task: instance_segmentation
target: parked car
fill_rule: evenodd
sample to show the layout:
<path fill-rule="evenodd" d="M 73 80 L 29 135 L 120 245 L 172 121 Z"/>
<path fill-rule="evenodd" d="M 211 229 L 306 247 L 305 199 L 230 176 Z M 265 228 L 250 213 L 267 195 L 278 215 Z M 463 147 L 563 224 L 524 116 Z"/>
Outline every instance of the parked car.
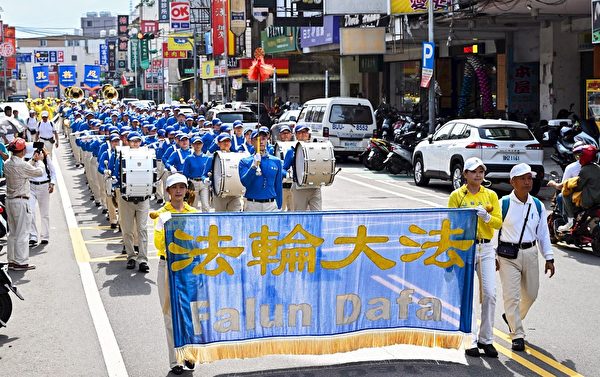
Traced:
<path fill-rule="evenodd" d="M 255 128 L 258 122 L 256 114 L 249 109 L 244 107 L 237 108 L 233 108 L 228 106 L 219 105 L 212 108 L 208 111 L 206 116 L 206 120 L 210 122 L 215 118 L 219 118 L 224 125 L 232 126 L 235 120 L 241 120 L 246 128 Z"/>
<path fill-rule="evenodd" d="M 362 154 L 369 144 L 370 138 L 375 137 L 377 130 L 376 122 L 371 104 L 367 99 L 361 98 L 338 97 L 309 100 L 304 104 L 298 117 L 297 124 L 304 124 L 311 128 L 311 137 L 317 141 L 329 140 L 332 144 L 336 155 L 347 156 L 351 155 L 358 156 Z"/>
<path fill-rule="evenodd" d="M 132 103 L 130 104 L 137 107 L 146 108 L 154 108 L 156 107 L 156 103 L 152 100 L 138 100 L 130 102 Z"/>
<path fill-rule="evenodd" d="M 25 102 L 28 97 L 26 96 L 28 95 L 21 94 L 19 95 L 9 95 L 7 98 L 7 102 Z"/>
<path fill-rule="evenodd" d="M 479 157 L 487 167 L 486 179 L 492 182 L 508 182 L 510 169 L 517 163 L 528 163 L 536 173 L 532 194 L 537 194 L 544 178 L 543 153 L 543 148 L 525 124 L 511 121 L 487 119 L 456 119 L 446 123 L 434 133 L 417 145 L 413 154 L 414 180 L 418 186 L 424 186 L 428 184 L 431 178 L 450 180 L 454 189 L 459 188 L 463 183 L 462 173 L 464 161 L 471 157 Z"/>

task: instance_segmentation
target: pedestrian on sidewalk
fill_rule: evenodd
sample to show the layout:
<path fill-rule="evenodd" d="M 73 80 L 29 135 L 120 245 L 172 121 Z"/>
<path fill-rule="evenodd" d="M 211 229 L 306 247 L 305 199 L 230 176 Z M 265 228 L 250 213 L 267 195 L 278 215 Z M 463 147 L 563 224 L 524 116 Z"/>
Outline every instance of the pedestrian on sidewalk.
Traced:
<path fill-rule="evenodd" d="M 495 230 L 500 228 L 502 224 L 500 208 L 497 193 L 483 186 L 486 167 L 480 158 L 472 157 L 465 161 L 463 172 L 466 184 L 452 192 L 449 198 L 448 207 L 453 208 L 476 208 L 478 217 L 475 261 L 475 268 L 479 282 L 479 299 L 481 306 L 481 327 L 478 327 L 475 308 L 476 303 L 474 294 L 472 321 L 470 339 L 465 352 L 467 356 L 480 357 L 479 349 L 483 349 L 486 356 L 496 358 L 499 354 L 493 345 L 493 328 L 496 300 L 496 285 L 495 278 L 496 270 L 494 245 L 491 241 L 494 235 Z"/>
<path fill-rule="evenodd" d="M 172 318 L 169 289 L 168 272 L 168 262 L 166 250 L 166 243 L 164 231 L 164 224 L 170 217 L 174 213 L 189 213 L 198 212 L 195 208 L 186 203 L 184 199 L 187 191 L 187 178 L 183 175 L 179 173 L 175 173 L 167 178 L 166 189 L 170 199 L 167 203 L 156 212 L 150 214 L 154 220 L 154 242 L 159 258 L 157 278 L 157 287 L 165 325 L 170 367 L 172 373 L 178 375 L 182 374 L 184 370 L 182 365 L 177 362 L 174 346 Z M 185 366 L 189 369 L 194 369 L 195 365 L 191 362 L 185 361 Z"/>
<path fill-rule="evenodd" d="M 30 185 L 30 178 L 41 177 L 45 172 L 42 153 L 34 152 L 33 157 L 29 162 L 24 161 L 24 156 L 26 152 L 26 141 L 21 138 L 16 138 L 9 144 L 8 149 L 13 155 L 5 162 L 4 171 L 6 179 L 6 188 L 7 192 L 6 205 L 9 233 L 7 239 L 7 256 L 10 269 L 20 271 L 35 269 L 35 265 L 29 263 L 29 248 L 28 241 L 31 218 L 31 209 L 29 205 Z"/>
<path fill-rule="evenodd" d="M 513 166 L 510 172 L 510 180 L 513 190 L 508 196 L 504 196 L 501 200 L 503 223 L 498 235 L 498 245 L 497 249 L 500 278 L 503 292 L 504 309 L 505 313 L 502 317 L 509 327 L 510 334 L 512 341 L 512 351 L 524 351 L 524 327 L 522 322 L 537 297 L 539 286 L 539 272 L 538 251 L 542 254 L 545 260 L 544 274 L 550 272 L 549 278 L 553 276 L 555 272 L 553 253 L 547 222 L 547 212 L 540 201 L 529 194 L 533 186 L 533 179 L 536 173 L 532 171 L 528 164 L 523 163 Z"/>
<path fill-rule="evenodd" d="M 35 246 L 39 240 L 41 245 L 49 244 L 50 232 L 49 221 L 50 223 L 49 208 L 50 196 L 54 191 L 56 180 L 55 168 L 51 159 L 44 147 L 41 151 L 43 155 L 43 161 L 45 168 L 44 175 L 30 179 L 30 194 L 29 203 L 31 210 L 31 220 L 29 240 L 29 246 Z M 36 211 L 39 207 L 41 228 L 38 230 L 36 222 Z"/>

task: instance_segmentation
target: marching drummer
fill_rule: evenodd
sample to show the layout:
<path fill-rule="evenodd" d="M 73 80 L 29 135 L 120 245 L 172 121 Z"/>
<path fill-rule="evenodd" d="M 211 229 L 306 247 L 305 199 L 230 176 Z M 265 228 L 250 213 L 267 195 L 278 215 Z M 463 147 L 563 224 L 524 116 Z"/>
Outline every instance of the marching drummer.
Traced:
<path fill-rule="evenodd" d="M 200 136 L 194 136 L 191 141 L 193 148 L 193 153 L 185 159 L 183 166 L 183 174 L 193 182 L 195 197 L 193 203 L 194 207 L 198 208 L 198 201 L 200 201 L 202 212 L 209 212 L 210 208 L 209 198 L 210 190 L 210 182 L 205 173 L 209 171 L 211 167 L 207 168 L 207 163 L 209 159 L 208 155 L 202 153 L 202 148 L 203 144 Z"/>
<path fill-rule="evenodd" d="M 221 125 L 220 127 L 220 131 L 219 135 L 223 134 L 227 134 L 230 136 L 231 142 L 230 151 L 234 152 L 238 152 L 234 149 L 233 144 L 233 137 L 231 134 L 231 126 L 227 125 Z M 212 143 L 208 149 L 208 153 L 212 154 L 220 149 L 217 138 L 215 138 Z"/>
<path fill-rule="evenodd" d="M 147 230 L 147 221 L 149 214 L 149 197 L 133 197 L 120 195 L 118 200 L 119 218 L 126 253 L 128 257 L 127 265 L 126 269 L 134 269 L 136 265 L 136 258 L 139 265 L 139 271 L 145 273 L 149 272 L 147 252 L 148 247 L 147 242 L 148 235 Z M 128 135 L 128 141 L 130 149 L 136 149 L 140 148 L 142 138 L 140 134 L 136 132 L 130 132 Z M 136 235 L 139 242 L 138 249 L 138 255 L 136 256 L 134 246 L 134 238 Z"/>
<path fill-rule="evenodd" d="M 292 193 L 291 189 L 292 185 L 292 169 L 288 167 L 288 170 L 283 170 L 283 179 L 285 180 L 283 183 L 283 196 L 282 211 L 294 211 Z M 286 125 L 282 125 L 279 129 L 278 137 L 281 142 L 292 142 L 292 136 L 291 129 Z"/>
<path fill-rule="evenodd" d="M 282 125 L 279 129 L 279 140 L 283 142 L 288 142 L 292 141 L 293 137 L 290 127 L 286 125 Z"/>
<path fill-rule="evenodd" d="M 242 207 L 241 196 L 226 196 L 225 197 L 215 196 L 213 198 L 213 206 L 216 212 L 242 212 Z M 231 143 L 231 137 L 228 133 L 224 133 L 217 136 L 217 142 L 221 153 L 230 153 Z M 208 176 L 209 172 L 212 174 L 213 156 L 209 156 L 206 167 L 207 167 L 207 173 L 204 175 Z"/>
<path fill-rule="evenodd" d="M 296 183 L 292 183 L 292 189 L 293 207 L 295 211 L 304 211 L 308 210 L 315 211 L 320 211 L 322 208 L 321 189 L 320 187 L 312 188 L 301 188 Z M 310 128 L 306 125 L 300 124 L 302 125 L 296 125 L 294 129 L 296 138 L 298 141 L 305 142 L 310 142 Z M 288 171 L 294 162 L 295 152 L 294 148 L 290 148 L 286 154 L 284 159 L 283 170 Z"/>
<path fill-rule="evenodd" d="M 257 143 L 260 147 L 259 151 L 252 156 L 242 159 L 239 165 L 239 173 L 241 181 L 246 189 L 245 195 L 245 206 L 244 211 L 250 211 L 271 212 L 281 210 L 282 202 L 282 160 L 267 153 L 267 146 L 269 137 L 269 133 L 264 131 L 262 126 L 259 130 L 253 131 L 253 135 L 258 139 Z"/>
<path fill-rule="evenodd" d="M 110 148 L 101 154 L 98 161 L 98 171 L 102 176 L 104 180 L 110 179 L 112 172 L 116 170 L 117 152 L 116 148 L 120 143 L 120 136 L 116 133 L 112 133 L 109 137 Z M 111 229 L 116 229 L 118 223 L 116 207 L 113 201 L 113 196 L 109 196 L 105 189 L 106 201 L 110 225 Z"/>
<path fill-rule="evenodd" d="M 242 121 L 240 120 L 235 120 L 233 123 L 232 147 L 232 150 L 236 152 L 244 151 L 243 146 L 245 139 L 243 131 L 244 131 L 244 126 Z"/>

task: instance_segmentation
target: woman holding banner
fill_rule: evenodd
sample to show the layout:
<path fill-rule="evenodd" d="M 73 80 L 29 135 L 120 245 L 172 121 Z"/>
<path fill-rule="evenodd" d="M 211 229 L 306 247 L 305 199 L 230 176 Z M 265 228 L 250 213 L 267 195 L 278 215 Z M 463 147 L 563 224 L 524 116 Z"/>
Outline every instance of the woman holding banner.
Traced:
<path fill-rule="evenodd" d="M 164 231 L 164 223 L 170 219 L 172 213 L 189 213 L 198 212 L 195 208 L 187 204 L 184 200 L 187 190 L 187 178 L 183 175 L 179 173 L 175 173 L 167 178 L 166 185 L 166 190 L 169 195 L 170 201 L 168 202 L 156 212 L 151 212 L 150 216 L 154 221 L 154 242 L 159 258 L 157 281 L 157 287 L 165 325 L 171 372 L 177 375 L 181 375 L 184 371 L 183 366 L 178 364 L 174 349 L 173 330 L 169 289 L 168 276 L 168 270 L 166 248 L 166 243 Z M 193 369 L 195 365 L 185 360 L 185 366 L 189 369 Z"/>
<path fill-rule="evenodd" d="M 479 295 L 481 307 L 481 326 L 478 334 L 478 325 L 475 313 L 475 299 L 473 305 L 472 327 L 468 347 L 465 352 L 467 356 L 480 357 L 479 349 L 483 349 L 486 356 L 496 358 L 499 354 L 493 345 L 493 322 L 495 313 L 496 293 L 495 275 L 496 271 L 496 256 L 494 246 L 491 242 L 495 230 L 500 229 L 502 224 L 501 211 L 497 195 L 494 191 L 482 186 L 486 169 L 480 158 L 472 157 L 465 161 L 463 172 L 466 184 L 452 192 L 449 198 L 448 207 L 453 208 L 472 208 L 477 209 L 478 222 L 477 229 L 475 269 L 477 273 L 479 284 Z"/>

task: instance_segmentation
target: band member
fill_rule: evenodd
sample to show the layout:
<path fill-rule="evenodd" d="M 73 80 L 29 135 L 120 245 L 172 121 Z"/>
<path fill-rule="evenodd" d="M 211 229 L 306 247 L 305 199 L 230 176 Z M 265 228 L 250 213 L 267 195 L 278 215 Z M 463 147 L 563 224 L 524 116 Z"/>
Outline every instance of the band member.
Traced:
<path fill-rule="evenodd" d="M 293 172 L 291 168 L 287 169 L 289 170 L 283 172 L 283 178 L 287 180 L 283 182 L 283 196 L 282 211 L 294 211 L 293 200 L 291 187 L 293 182 L 291 181 Z M 288 142 L 292 141 L 293 136 L 290 128 L 286 125 L 282 125 L 279 129 L 278 137 L 280 141 L 284 142 Z M 280 157 L 286 157 L 284 156 L 277 156 Z"/>
<path fill-rule="evenodd" d="M 120 145 L 120 138 L 118 134 L 112 134 L 109 140 L 110 144 L 110 148 L 103 152 L 99 158 L 98 171 L 102 176 L 104 182 L 111 177 L 112 173 L 118 169 L 117 164 L 117 152 L 116 148 Z M 106 182 L 103 191 L 106 197 L 106 201 L 109 221 L 111 229 L 116 229 L 118 222 L 117 213 L 114 198 L 114 190 L 109 197 L 109 195 L 106 191 Z"/>
<path fill-rule="evenodd" d="M 37 134 L 38 128 L 38 121 L 36 116 L 36 112 L 34 109 L 30 109 L 32 110 L 29 110 L 29 116 L 26 121 L 27 133 L 27 141 L 33 142 L 35 139 L 35 135 Z"/>
<path fill-rule="evenodd" d="M 243 145 L 245 142 L 245 138 L 243 133 L 244 129 L 243 121 L 239 120 L 233 122 L 232 149 L 232 151 L 238 152 L 243 151 L 244 151 Z"/>
<path fill-rule="evenodd" d="M 216 212 L 242 212 L 242 207 L 241 196 L 228 196 L 224 197 L 214 196 L 213 199 L 213 206 Z M 230 153 L 231 143 L 231 135 L 224 133 L 218 135 L 217 142 L 221 152 L 226 153 Z M 207 163 L 207 167 L 208 171 L 212 174 L 213 157 L 211 155 Z M 204 175 L 208 176 L 208 172 Z"/>
<path fill-rule="evenodd" d="M 322 208 L 321 189 L 320 187 L 312 188 L 303 188 L 299 186 L 294 182 L 292 185 L 292 189 L 293 207 L 295 211 L 306 211 L 307 209 L 313 211 L 320 211 Z M 295 136 L 298 141 L 306 142 L 310 142 L 310 128 L 305 125 L 297 125 L 295 128 Z M 295 150 L 292 148 L 288 150 L 285 156 L 283 170 L 288 171 L 294 162 Z"/>
<path fill-rule="evenodd" d="M 171 173 L 180 172 L 183 170 L 183 165 L 185 160 L 191 153 L 189 146 L 189 134 L 180 133 L 178 140 L 178 148 L 173 151 L 167 161 L 165 167 L 171 171 Z"/>
<path fill-rule="evenodd" d="M 139 263 L 139 271 L 145 273 L 149 272 L 147 252 L 147 240 L 148 236 L 147 231 L 147 221 L 149 210 L 149 197 L 137 197 L 125 196 L 121 194 L 118 199 L 119 217 L 119 221 L 123 236 L 123 241 L 128 258 L 127 265 L 127 269 L 134 269 L 136 265 L 136 258 Z M 135 131 L 128 134 L 128 144 L 131 149 L 136 149 L 140 148 L 141 142 L 141 135 Z M 137 258 L 134 249 L 134 233 L 136 233 L 139 242 Z"/>
<path fill-rule="evenodd" d="M 202 212 L 209 212 L 210 208 L 209 198 L 210 190 L 210 181 L 204 174 L 207 170 L 207 163 L 209 159 L 208 155 L 202 153 L 202 148 L 203 144 L 200 136 L 194 136 L 192 139 L 193 152 L 190 156 L 186 158 L 183 167 L 183 174 L 193 182 L 195 194 L 193 205 L 194 207 L 198 208 L 198 201 L 200 201 Z"/>
<path fill-rule="evenodd" d="M 266 152 L 269 135 L 268 132 L 258 130 L 253 132 L 258 139 L 260 144 L 260 150 L 252 156 L 242 159 L 239 165 L 239 173 L 241 181 L 246 189 L 245 196 L 245 206 L 244 211 L 252 211 L 271 212 L 281 210 L 282 200 L 282 161 L 278 158 L 271 155 Z"/>

